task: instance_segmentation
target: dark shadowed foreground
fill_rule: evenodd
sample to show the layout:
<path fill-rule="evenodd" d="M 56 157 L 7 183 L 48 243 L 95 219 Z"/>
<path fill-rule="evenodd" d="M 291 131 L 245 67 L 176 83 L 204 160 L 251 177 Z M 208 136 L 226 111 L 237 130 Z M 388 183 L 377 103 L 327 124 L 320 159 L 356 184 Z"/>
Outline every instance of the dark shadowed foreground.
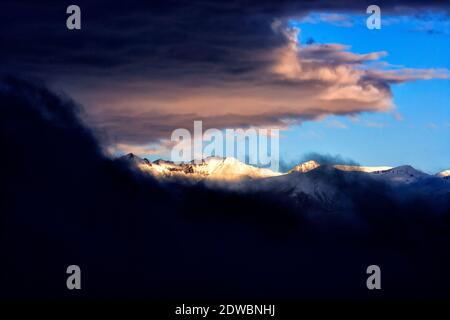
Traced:
<path fill-rule="evenodd" d="M 397 188 L 367 179 L 361 174 L 344 173 L 328 168 L 313 171 L 310 178 L 320 180 L 337 190 L 334 203 L 330 204 L 301 194 L 293 198 L 281 192 L 236 192 L 169 182 L 161 183 L 130 168 L 125 162 L 111 160 L 104 156 L 92 132 L 79 119 L 79 107 L 68 98 L 57 95 L 39 85 L 10 78 L 0 82 L 1 162 L 1 212 L 0 219 L 1 275 L 0 296 L 8 298 L 25 297 L 156 298 L 293 298 L 450 297 L 449 221 L 450 193 L 435 194 L 415 188 Z M 374 292 L 366 289 L 366 267 L 372 264 L 380 265 L 382 272 L 382 291 Z M 66 287 L 66 267 L 72 264 L 80 265 L 82 272 L 82 290 L 69 291 Z"/>

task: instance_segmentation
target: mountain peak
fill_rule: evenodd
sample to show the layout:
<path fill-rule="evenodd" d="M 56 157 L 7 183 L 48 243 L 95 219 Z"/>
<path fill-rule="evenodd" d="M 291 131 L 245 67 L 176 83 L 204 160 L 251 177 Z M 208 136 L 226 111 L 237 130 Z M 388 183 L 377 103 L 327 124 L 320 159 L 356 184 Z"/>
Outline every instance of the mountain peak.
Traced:
<path fill-rule="evenodd" d="M 450 170 L 443 170 L 443 171 L 436 173 L 435 176 L 440 177 L 446 179 L 450 179 Z"/>
<path fill-rule="evenodd" d="M 135 158 L 138 157 L 132 153 L 129 153 L 125 155 L 122 157 L 127 158 L 132 158 L 130 159 Z"/>
<path fill-rule="evenodd" d="M 120 157 L 119 159 L 122 159 L 128 161 L 141 161 L 142 159 L 134 154 L 133 153 L 130 153 L 126 154 Z"/>
<path fill-rule="evenodd" d="M 409 165 L 404 165 L 396 167 L 391 169 L 375 173 L 377 176 L 385 178 L 393 182 L 409 183 L 416 182 L 423 178 L 428 177 L 427 173 L 420 171 Z"/>
<path fill-rule="evenodd" d="M 242 162 L 235 158 L 231 157 L 208 157 L 204 159 L 199 163 L 192 161 L 184 163 L 173 163 L 175 162 L 160 159 L 156 160 L 152 163 L 146 164 L 141 161 L 137 161 L 135 157 L 130 156 L 126 158 L 134 161 L 141 170 L 160 177 L 171 177 L 175 176 L 180 177 L 187 177 L 197 179 L 201 179 L 236 180 L 251 178 L 250 179 L 277 176 L 281 174 L 265 168 L 255 167 Z"/>
<path fill-rule="evenodd" d="M 165 164 L 169 164 L 171 165 L 175 163 L 173 162 L 168 160 L 158 159 L 154 161 L 153 160 L 153 164 L 161 165 Z"/>
<path fill-rule="evenodd" d="M 401 166 L 395 167 L 387 171 L 389 171 L 395 173 L 403 174 L 424 175 L 426 174 L 416 169 L 410 165 L 403 165 Z"/>
<path fill-rule="evenodd" d="M 129 162 L 133 162 L 139 164 L 145 164 L 149 165 L 150 163 L 150 161 L 146 158 L 142 158 L 132 153 L 128 153 L 128 154 L 122 156 L 118 159 L 124 160 Z"/>
<path fill-rule="evenodd" d="M 289 169 L 288 173 L 297 172 L 305 173 L 315 169 L 320 166 L 320 164 L 314 160 L 311 160 L 304 162 L 297 165 L 290 170 Z"/>

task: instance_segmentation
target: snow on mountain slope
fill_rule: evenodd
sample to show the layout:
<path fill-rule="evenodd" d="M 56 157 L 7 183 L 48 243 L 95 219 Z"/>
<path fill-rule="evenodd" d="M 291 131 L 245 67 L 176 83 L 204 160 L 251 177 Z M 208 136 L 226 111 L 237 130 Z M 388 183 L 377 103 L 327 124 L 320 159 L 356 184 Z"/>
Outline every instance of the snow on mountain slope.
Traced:
<path fill-rule="evenodd" d="M 197 164 L 193 162 L 177 164 L 173 162 L 164 160 L 157 160 L 151 163 L 146 159 L 142 159 L 132 154 L 129 154 L 121 158 L 127 161 L 131 161 L 141 170 L 157 177 L 187 177 L 195 180 L 208 179 L 232 181 L 233 180 L 252 179 L 276 176 L 281 174 L 268 169 L 255 167 L 241 162 L 239 160 L 229 157 L 224 158 L 216 157 L 209 157 Z"/>
<path fill-rule="evenodd" d="M 375 172 L 371 173 L 375 176 L 380 178 L 389 180 L 390 182 L 399 183 L 413 183 L 425 178 L 429 177 L 431 176 L 418 170 L 408 165 L 403 166 L 395 167 L 391 169 L 383 171 Z"/>
<path fill-rule="evenodd" d="M 240 182 L 233 187 L 242 187 L 241 182 L 250 179 L 264 180 L 263 183 L 258 183 L 258 188 L 263 187 L 265 182 L 272 187 L 292 189 L 302 192 L 317 194 L 317 191 L 322 192 L 316 188 L 318 187 L 310 185 L 307 180 L 299 177 L 320 169 L 325 172 L 328 170 L 336 170 L 350 173 L 351 172 L 365 174 L 374 178 L 396 184 L 412 184 L 424 180 L 432 178 L 436 179 L 440 178 L 444 178 L 446 182 L 450 181 L 450 170 L 443 171 L 433 176 L 422 172 L 408 165 L 396 167 L 378 166 L 373 167 L 349 165 L 321 165 L 317 162 L 313 160 L 301 163 L 293 168 L 286 174 L 272 171 L 268 169 L 255 167 L 244 163 L 234 158 L 209 157 L 205 159 L 200 163 L 191 162 L 178 164 L 173 162 L 159 159 L 153 162 L 139 157 L 133 154 L 128 154 L 120 158 L 132 163 L 143 172 L 146 172 L 158 178 L 181 177 L 194 181 L 205 180 L 217 181 Z M 326 186 L 322 186 L 318 189 L 326 189 Z M 297 178 L 292 180 L 292 174 Z M 301 181 L 301 185 L 294 185 Z M 272 180 L 277 181 L 272 185 Z M 250 187 L 245 183 L 246 188 Z"/>
<path fill-rule="evenodd" d="M 194 173 L 195 173 L 207 176 L 211 178 L 223 180 L 238 180 L 242 178 L 260 178 L 280 175 L 280 174 L 269 169 L 254 167 L 241 162 L 234 158 L 228 157 L 224 158 L 214 157 L 208 157 L 200 164 L 191 164 Z"/>
<path fill-rule="evenodd" d="M 147 159 L 145 157 L 144 159 L 137 156 L 132 153 L 129 153 L 119 158 L 121 160 L 133 163 L 138 165 L 141 164 L 147 164 L 151 162 Z"/>
<path fill-rule="evenodd" d="M 196 183 L 201 181 L 208 186 L 236 192 L 253 193 L 267 192 L 278 197 L 286 197 L 298 204 L 301 209 L 307 207 L 313 210 L 325 210 L 329 212 L 351 209 L 352 186 L 374 182 L 388 183 L 392 187 L 402 191 L 413 192 L 432 196 L 439 200 L 448 197 L 450 193 L 450 180 L 442 178 L 436 175 L 429 175 L 409 166 L 403 166 L 382 170 L 387 167 L 366 167 L 339 165 L 320 165 L 314 161 L 309 161 L 298 165 L 285 174 L 251 166 L 232 158 L 209 157 L 197 164 L 192 162 L 177 164 L 170 161 L 158 160 L 151 162 L 131 154 L 121 157 L 121 159 L 131 163 L 140 170 L 160 179 L 182 178 L 185 183 Z"/>
<path fill-rule="evenodd" d="M 339 170 L 343 171 L 347 171 L 372 172 L 377 172 L 392 169 L 392 167 L 386 166 L 382 166 L 370 167 L 366 166 L 346 165 L 342 165 L 336 164 L 338 165 L 333 165 L 333 167 Z M 289 169 L 288 173 L 297 172 L 305 173 L 315 169 L 321 166 L 319 163 L 313 160 L 312 160 L 301 163 L 290 170 Z"/>
<path fill-rule="evenodd" d="M 366 166 L 346 165 L 334 165 L 335 168 L 339 170 L 346 171 L 355 171 L 371 173 L 377 173 L 382 171 L 386 171 L 392 169 L 392 167 L 386 166 L 372 166 L 374 167 Z"/>
<path fill-rule="evenodd" d="M 266 192 L 282 196 L 286 196 L 290 199 L 298 203 L 301 208 L 315 204 L 320 204 L 322 209 L 333 211 L 346 205 L 346 201 L 342 197 L 346 193 L 336 187 L 335 183 L 330 183 L 330 177 L 333 177 L 333 172 L 339 171 L 331 166 L 324 165 L 316 168 L 307 172 L 294 171 L 288 174 L 260 179 L 252 181 L 245 181 L 239 186 L 241 189 L 251 193 Z M 357 173 L 347 173 L 350 174 L 359 174 Z"/>
<path fill-rule="evenodd" d="M 450 170 L 446 170 L 442 171 L 436 174 L 437 177 L 440 177 L 446 179 L 450 179 Z"/>
<path fill-rule="evenodd" d="M 297 172 L 305 173 L 315 169 L 321 165 L 317 162 L 313 160 L 309 160 L 311 161 L 308 161 L 301 163 L 298 165 L 292 168 L 288 173 Z"/>

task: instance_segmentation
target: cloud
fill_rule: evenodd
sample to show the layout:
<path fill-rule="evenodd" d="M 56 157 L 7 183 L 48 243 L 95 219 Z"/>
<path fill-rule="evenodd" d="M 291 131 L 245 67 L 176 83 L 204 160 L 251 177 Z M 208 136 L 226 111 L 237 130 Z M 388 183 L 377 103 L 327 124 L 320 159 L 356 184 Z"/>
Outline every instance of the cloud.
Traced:
<path fill-rule="evenodd" d="M 397 111 L 395 111 L 392 113 L 392 117 L 393 116 L 395 120 L 399 121 L 403 121 L 403 117 L 401 113 Z"/>
<path fill-rule="evenodd" d="M 367 54 L 357 54 L 345 51 L 349 49 L 349 46 L 338 44 L 313 44 L 303 48 L 301 52 L 301 57 L 306 61 L 329 61 L 330 64 L 349 64 L 354 63 L 356 64 L 364 62 L 373 60 L 377 60 L 387 55 L 387 52 L 384 51 L 380 52 L 375 52 Z"/>
<path fill-rule="evenodd" d="M 243 75 L 226 75 L 207 77 L 209 83 L 204 83 L 199 77 L 193 85 L 183 81 L 156 82 L 139 83 L 131 94 L 117 86 L 110 89 L 104 97 L 96 95 L 94 102 L 88 99 L 87 105 L 101 105 L 102 107 L 91 117 L 96 125 L 111 133 L 119 143 L 143 144 L 169 138 L 172 131 L 177 128 L 190 128 L 195 120 L 203 120 L 205 128 L 229 128 L 258 126 L 275 127 L 286 127 L 293 123 L 319 119 L 327 115 L 354 115 L 361 112 L 389 111 L 393 109 L 390 85 L 410 81 L 449 77 L 449 70 L 435 69 L 398 69 L 392 70 L 361 68 L 365 62 L 377 60 L 386 55 L 385 51 L 360 54 L 349 52 L 350 47 L 339 44 L 315 44 L 303 46 L 299 44 L 298 37 L 300 30 L 287 28 L 276 21 L 272 26 L 275 33 L 287 41 L 284 45 L 265 52 L 254 53 L 256 58 L 265 61 L 264 67 L 248 72 Z"/>
<path fill-rule="evenodd" d="M 448 31 L 450 24 L 448 17 L 448 13 L 444 11 L 428 10 L 424 10 L 421 12 L 412 12 L 408 15 L 403 14 L 394 16 L 385 16 L 383 19 L 383 25 L 395 25 L 393 24 L 403 25 L 406 30 L 414 32 L 419 32 L 426 33 L 430 35 L 449 35 L 449 31 Z"/>
<path fill-rule="evenodd" d="M 313 152 L 304 155 L 302 159 L 304 161 L 314 160 L 315 161 L 322 165 L 334 165 L 338 164 L 349 165 L 359 165 L 358 163 L 351 159 L 345 158 L 344 157 L 340 155 L 324 154 Z"/>
<path fill-rule="evenodd" d="M 322 165 L 337 165 L 335 164 L 344 165 L 360 165 L 350 158 L 346 158 L 338 154 L 333 155 L 329 154 L 313 152 L 309 152 L 304 154 L 299 158 L 294 160 L 288 161 L 282 159 L 280 162 L 280 172 L 287 172 L 297 165 L 301 163 L 313 160 Z"/>
<path fill-rule="evenodd" d="M 347 125 L 342 122 L 338 120 L 333 120 L 326 123 L 326 127 L 330 128 L 343 129 L 347 129 Z"/>
<path fill-rule="evenodd" d="M 384 81 L 389 84 L 400 83 L 411 81 L 421 80 L 442 79 L 446 79 L 450 78 L 450 70 L 446 69 L 420 69 L 402 68 L 404 69 L 390 70 L 369 70 L 366 76 L 369 80 L 371 78 L 375 81 Z"/>
<path fill-rule="evenodd" d="M 324 22 L 330 23 L 330 24 L 343 27 L 351 27 L 353 26 L 353 22 L 351 20 L 348 16 L 342 14 L 330 13 L 329 14 L 325 13 L 326 14 L 321 14 L 319 15 L 319 19 Z"/>
<path fill-rule="evenodd" d="M 289 19 L 301 19 L 313 11 L 359 12 L 362 6 L 351 1 L 314 3 L 307 1 L 268 2 L 247 4 L 185 1 L 176 4 L 166 1 L 135 1 L 125 9 L 118 3 L 79 1 L 83 14 L 82 31 L 70 32 L 61 26 L 61 8 L 27 2 L 26 7 L 37 13 L 31 17 L 22 17 L 23 6 L 11 1 L 4 4 L 4 10 L 10 13 L 10 18 L 2 21 L 0 26 L 9 31 L 1 40 L 7 44 L 0 53 L 5 73 L 22 74 L 46 80 L 51 86 L 68 92 L 85 106 L 86 120 L 104 132 L 105 144 L 147 145 L 167 140 L 174 129 L 191 127 L 194 120 L 204 120 L 205 128 L 246 127 L 259 126 L 283 128 L 306 121 L 320 119 L 327 115 L 354 115 L 360 112 L 378 112 L 392 109 L 391 85 L 408 81 L 448 77 L 448 71 L 436 69 L 386 69 L 381 66 L 369 68 L 366 64 L 376 62 L 386 56 L 386 52 L 354 53 L 349 46 L 337 43 L 301 45 L 298 40 L 300 30 L 288 27 Z M 439 8 L 447 12 L 447 5 L 432 1 L 402 2 L 387 1 L 380 5 L 388 12 L 395 12 L 402 3 L 416 10 L 423 8 Z M 320 16 L 325 20 L 339 22 L 342 15 L 330 14 Z"/>
<path fill-rule="evenodd" d="M 303 23 L 309 23 L 316 24 L 320 22 L 324 22 L 335 26 L 342 27 L 351 27 L 353 26 L 353 22 L 349 16 L 344 14 L 334 13 L 313 13 L 301 19 L 302 24 Z"/>
<path fill-rule="evenodd" d="M 368 121 L 365 121 L 363 124 L 364 126 L 374 128 L 383 128 L 387 126 L 388 124 L 385 122 Z"/>
<path fill-rule="evenodd" d="M 129 144 L 119 143 L 109 148 L 109 153 L 114 156 L 121 152 L 121 154 L 132 153 L 138 155 L 165 155 L 170 153 L 165 143 L 162 147 L 162 145 L 135 145 Z"/>

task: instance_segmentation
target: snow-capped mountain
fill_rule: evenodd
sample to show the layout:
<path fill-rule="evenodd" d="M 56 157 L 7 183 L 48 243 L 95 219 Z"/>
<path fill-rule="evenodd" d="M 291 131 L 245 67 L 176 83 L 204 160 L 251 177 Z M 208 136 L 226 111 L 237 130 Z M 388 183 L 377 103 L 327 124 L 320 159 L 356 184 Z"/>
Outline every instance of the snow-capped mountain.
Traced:
<path fill-rule="evenodd" d="M 366 166 L 346 165 L 334 165 L 334 168 L 344 171 L 354 171 L 370 173 L 379 173 L 392 169 L 392 167 L 386 166 Z"/>
<path fill-rule="evenodd" d="M 346 165 L 341 165 L 337 164 L 339 165 L 333 165 L 333 167 L 339 170 L 343 171 L 347 171 L 372 172 L 379 172 L 387 170 L 392 169 L 392 167 L 386 166 L 382 166 L 370 167 L 366 166 Z M 290 170 L 289 169 L 288 173 L 297 172 L 305 173 L 315 169 L 321 166 L 317 161 L 311 160 L 301 163 Z"/>
<path fill-rule="evenodd" d="M 249 192 L 259 192 L 259 191 L 279 194 L 287 197 L 301 204 L 305 204 L 311 201 L 316 201 L 320 203 L 325 207 L 333 207 L 337 202 L 340 190 L 336 189 L 334 185 L 329 183 L 329 179 L 323 179 L 331 170 L 337 170 L 330 166 L 321 166 L 306 172 L 295 171 L 284 175 L 251 181 L 244 181 L 240 187 Z"/>
<path fill-rule="evenodd" d="M 360 172 L 367 173 L 374 178 L 381 179 L 394 183 L 411 183 L 419 181 L 425 178 L 433 177 L 432 175 L 422 172 L 408 165 L 398 166 L 399 167 L 381 166 L 368 166 L 346 165 L 342 165 L 338 164 L 334 165 L 320 165 L 317 161 L 311 160 L 299 164 L 290 170 L 288 174 L 295 172 L 306 173 L 321 167 L 332 167 L 340 171 L 353 172 Z M 450 170 L 446 170 L 438 173 L 434 176 L 448 180 L 450 180 Z"/>
<path fill-rule="evenodd" d="M 258 194 L 267 192 L 278 197 L 283 197 L 297 204 L 301 208 L 307 207 L 332 212 L 339 210 L 350 210 L 354 194 L 362 186 L 373 183 L 374 189 L 386 187 L 401 192 L 407 190 L 432 197 L 438 201 L 449 198 L 450 192 L 450 177 L 446 172 L 434 175 L 430 175 L 420 171 L 408 165 L 391 168 L 385 166 L 369 167 L 349 165 L 321 165 L 315 161 L 309 161 L 301 163 L 285 173 L 281 173 L 245 164 L 233 158 L 208 157 L 200 163 L 191 162 L 178 164 L 170 161 L 162 160 L 150 161 L 131 154 L 119 158 L 133 165 L 141 171 L 161 180 L 174 179 L 188 184 L 202 182 L 211 187 L 216 187 L 234 192 L 240 192 Z"/>
<path fill-rule="evenodd" d="M 450 170 L 440 172 L 435 175 L 430 175 L 407 165 L 397 167 L 379 166 L 367 167 L 369 166 L 343 165 L 322 165 L 313 160 L 308 161 L 298 164 L 286 173 L 275 172 L 269 169 L 256 167 L 246 164 L 234 158 L 230 157 L 223 158 L 219 157 L 209 157 L 198 163 L 191 162 L 178 164 L 170 161 L 160 159 L 153 162 L 130 153 L 120 158 L 123 160 L 131 163 L 142 171 L 150 174 L 158 178 L 180 177 L 195 181 L 202 180 L 232 181 L 253 180 L 266 180 L 270 186 L 272 180 L 277 184 L 282 185 L 287 188 L 292 188 L 291 183 L 292 177 L 296 177 L 299 175 L 304 175 L 320 168 L 324 170 L 336 170 L 350 173 L 355 172 L 361 173 L 378 180 L 385 181 L 396 184 L 413 184 L 428 178 L 443 179 L 450 181 Z M 312 188 L 306 184 L 301 187 Z M 294 181 L 298 181 L 297 177 Z"/>
<path fill-rule="evenodd" d="M 431 176 L 414 168 L 408 165 L 404 165 L 386 170 L 378 171 L 371 173 L 378 178 L 386 179 L 392 182 L 397 183 L 412 183 Z"/>
<path fill-rule="evenodd" d="M 300 165 L 297 165 L 290 170 L 289 169 L 288 173 L 297 172 L 305 173 L 315 169 L 321 165 L 317 162 L 313 160 L 311 160 L 298 164 Z"/>
<path fill-rule="evenodd" d="M 263 178 L 281 175 L 281 173 L 275 172 L 269 169 L 256 167 L 243 163 L 236 159 L 231 157 L 222 158 L 218 157 L 209 157 L 205 159 L 200 163 L 191 162 L 178 164 L 173 162 L 159 159 L 153 162 L 138 157 L 132 154 L 129 154 L 121 158 L 127 161 L 131 161 L 141 170 L 149 173 L 157 177 L 183 177 L 192 178 L 196 180 L 207 179 L 232 181 L 237 180 Z"/>
<path fill-rule="evenodd" d="M 446 199 L 450 196 L 450 180 L 445 180 L 439 177 L 421 172 L 410 166 L 401 166 L 386 170 L 367 172 L 360 170 L 340 170 L 338 166 L 324 165 L 307 172 L 296 171 L 280 176 L 243 182 L 239 188 L 252 192 L 264 191 L 282 196 L 287 196 L 301 207 L 310 206 L 317 206 L 326 211 L 346 210 L 351 208 L 351 197 L 357 194 L 359 186 L 374 185 L 374 194 L 382 190 L 395 190 L 395 195 L 410 193 L 421 194 L 439 201 Z M 389 189 L 383 189 L 382 185 Z M 374 195 L 367 194 L 369 197 Z"/>
<path fill-rule="evenodd" d="M 450 179 L 450 170 L 446 170 L 442 171 L 436 174 L 437 177 L 440 177 L 446 179 Z"/>

